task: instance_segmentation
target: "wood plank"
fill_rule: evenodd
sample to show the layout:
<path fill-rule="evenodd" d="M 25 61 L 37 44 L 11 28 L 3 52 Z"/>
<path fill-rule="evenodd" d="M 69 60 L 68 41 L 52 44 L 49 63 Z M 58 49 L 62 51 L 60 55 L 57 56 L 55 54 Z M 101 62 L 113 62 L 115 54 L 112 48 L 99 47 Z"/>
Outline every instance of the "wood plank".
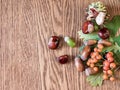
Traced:
<path fill-rule="evenodd" d="M 91 87 L 87 81 L 86 83 L 86 78 L 84 73 L 79 73 L 75 68 L 73 60 L 75 56 L 79 53 L 78 48 L 81 44 L 83 42 L 79 38 L 77 33 L 81 28 L 82 23 L 85 21 L 84 10 L 87 6 L 89 4 L 94 1 L 98 1 L 98 0 L 42 0 L 0 0 L 0 56 L 0 81 L 1 79 L 0 86 L 0 90 L 84 90 L 119 90 L 120 85 L 120 81 L 112 82 L 107 81 L 100 87 Z M 53 51 L 48 49 L 47 42 L 48 44 L 48 40 L 51 35 L 69 36 L 73 37 L 74 39 L 77 43 L 77 47 L 73 48 L 68 47 L 64 42 L 62 46 L 62 47 L 58 49 Z M 112 18 L 113 15 L 120 14 L 120 0 L 99 0 L 99 1 L 103 1 L 107 6 Z M 57 57 L 64 54 L 68 54 L 70 57 L 69 63 L 64 65 L 59 65 L 61 64 L 57 63 L 56 58 Z M 120 73 L 117 74 L 120 75 Z"/>

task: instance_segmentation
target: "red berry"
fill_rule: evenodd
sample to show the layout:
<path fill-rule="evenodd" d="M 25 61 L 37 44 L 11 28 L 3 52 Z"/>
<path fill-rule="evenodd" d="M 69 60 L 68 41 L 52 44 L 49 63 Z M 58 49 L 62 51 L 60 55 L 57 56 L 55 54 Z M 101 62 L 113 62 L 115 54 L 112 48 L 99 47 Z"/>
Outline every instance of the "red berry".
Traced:
<path fill-rule="evenodd" d="M 106 59 L 103 63 L 104 66 L 109 67 L 110 65 L 110 61 L 109 63 Z"/>
<path fill-rule="evenodd" d="M 110 55 L 112 54 L 108 53 L 106 54 L 106 58 L 108 58 L 112 56 Z"/>
<path fill-rule="evenodd" d="M 59 63 L 64 64 L 68 62 L 68 55 L 63 55 L 57 58 L 57 59 Z"/>
<path fill-rule="evenodd" d="M 109 52 L 108 53 L 112 55 L 110 56 L 113 56 L 113 52 Z"/>
<path fill-rule="evenodd" d="M 48 47 L 51 49 L 56 49 L 58 47 L 59 43 L 59 37 L 57 36 L 51 36 L 50 40 L 49 38 Z"/>
<path fill-rule="evenodd" d="M 110 68 L 116 68 L 116 64 L 115 63 L 111 63 L 110 66 Z"/>
<path fill-rule="evenodd" d="M 107 59 L 110 63 L 114 61 L 114 58 L 112 57 L 108 57 L 108 59 Z"/>
<path fill-rule="evenodd" d="M 106 58 L 112 57 L 113 55 L 113 53 L 112 52 L 108 52 L 106 55 Z"/>
<path fill-rule="evenodd" d="M 99 30 L 98 34 L 100 38 L 105 39 L 109 38 L 110 34 L 108 29 L 106 28 L 102 28 L 104 29 Z"/>
<path fill-rule="evenodd" d="M 108 69 L 109 71 L 109 67 L 105 66 L 104 65 L 103 70 L 107 71 Z"/>

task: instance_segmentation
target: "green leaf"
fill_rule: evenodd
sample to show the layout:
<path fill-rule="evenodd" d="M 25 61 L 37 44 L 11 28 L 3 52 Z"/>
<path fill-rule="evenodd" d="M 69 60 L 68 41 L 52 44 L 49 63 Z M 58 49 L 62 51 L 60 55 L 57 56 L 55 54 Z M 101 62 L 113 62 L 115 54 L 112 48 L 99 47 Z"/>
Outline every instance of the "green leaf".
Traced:
<path fill-rule="evenodd" d="M 106 52 L 113 51 L 115 53 L 120 52 L 120 47 L 116 42 L 115 44 L 109 47 L 105 47 L 102 52 Z"/>
<path fill-rule="evenodd" d="M 116 52 L 115 54 L 114 52 L 114 59 L 116 64 L 120 64 L 120 52 Z"/>
<path fill-rule="evenodd" d="M 78 33 L 81 39 L 85 40 L 94 39 L 99 40 L 100 39 L 97 33 L 98 32 L 89 33 L 91 34 L 86 34 L 82 33 L 82 31 L 81 29 Z"/>
<path fill-rule="evenodd" d="M 116 42 L 120 47 L 120 35 L 118 36 L 113 38 L 113 41 Z"/>
<path fill-rule="evenodd" d="M 120 15 L 117 15 L 113 17 L 112 20 L 105 24 L 105 27 L 109 29 L 111 34 L 111 36 L 115 36 L 120 27 Z"/>
<path fill-rule="evenodd" d="M 102 77 L 103 73 L 96 73 L 98 74 L 88 76 L 87 79 L 88 82 L 93 86 L 101 86 L 102 85 L 103 79 Z"/>

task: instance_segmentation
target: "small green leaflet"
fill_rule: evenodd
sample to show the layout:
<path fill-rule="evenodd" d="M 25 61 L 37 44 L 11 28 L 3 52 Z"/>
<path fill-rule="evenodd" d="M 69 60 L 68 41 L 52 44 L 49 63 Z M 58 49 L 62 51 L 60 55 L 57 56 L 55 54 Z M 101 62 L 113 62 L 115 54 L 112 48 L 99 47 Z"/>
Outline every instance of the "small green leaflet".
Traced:
<path fill-rule="evenodd" d="M 114 57 L 115 63 L 120 65 L 120 52 L 116 52 L 118 53 L 114 53 Z"/>
<path fill-rule="evenodd" d="M 89 33 L 91 34 L 86 34 L 82 33 L 82 31 L 81 29 L 78 33 L 81 39 L 82 38 L 84 40 L 94 39 L 99 40 L 100 39 L 97 33 L 98 32 Z"/>
<path fill-rule="evenodd" d="M 93 86 L 101 86 L 102 85 L 103 79 L 102 77 L 103 73 L 96 73 L 98 74 L 88 76 L 87 79 L 88 82 Z"/>
<path fill-rule="evenodd" d="M 116 42 L 115 44 L 109 47 L 105 47 L 102 52 L 106 52 L 113 51 L 115 53 L 120 52 L 120 47 Z"/>
<path fill-rule="evenodd" d="M 115 37 L 114 36 L 113 41 L 116 42 L 120 47 L 120 35 Z"/>
<path fill-rule="evenodd" d="M 120 27 L 120 15 L 117 15 L 113 17 L 112 20 L 105 24 L 105 27 L 109 29 L 110 31 L 111 36 L 115 36 Z"/>

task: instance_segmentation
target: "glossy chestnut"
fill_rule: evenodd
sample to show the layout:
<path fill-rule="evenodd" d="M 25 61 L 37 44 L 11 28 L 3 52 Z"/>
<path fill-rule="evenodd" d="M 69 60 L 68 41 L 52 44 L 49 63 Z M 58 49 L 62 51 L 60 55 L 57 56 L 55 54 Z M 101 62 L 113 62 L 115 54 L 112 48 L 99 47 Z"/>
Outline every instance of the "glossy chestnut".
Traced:
<path fill-rule="evenodd" d="M 59 44 L 59 42 L 60 40 L 58 36 L 51 36 L 51 38 L 49 40 L 48 45 L 49 49 L 53 49 L 53 50 L 57 48 Z"/>

